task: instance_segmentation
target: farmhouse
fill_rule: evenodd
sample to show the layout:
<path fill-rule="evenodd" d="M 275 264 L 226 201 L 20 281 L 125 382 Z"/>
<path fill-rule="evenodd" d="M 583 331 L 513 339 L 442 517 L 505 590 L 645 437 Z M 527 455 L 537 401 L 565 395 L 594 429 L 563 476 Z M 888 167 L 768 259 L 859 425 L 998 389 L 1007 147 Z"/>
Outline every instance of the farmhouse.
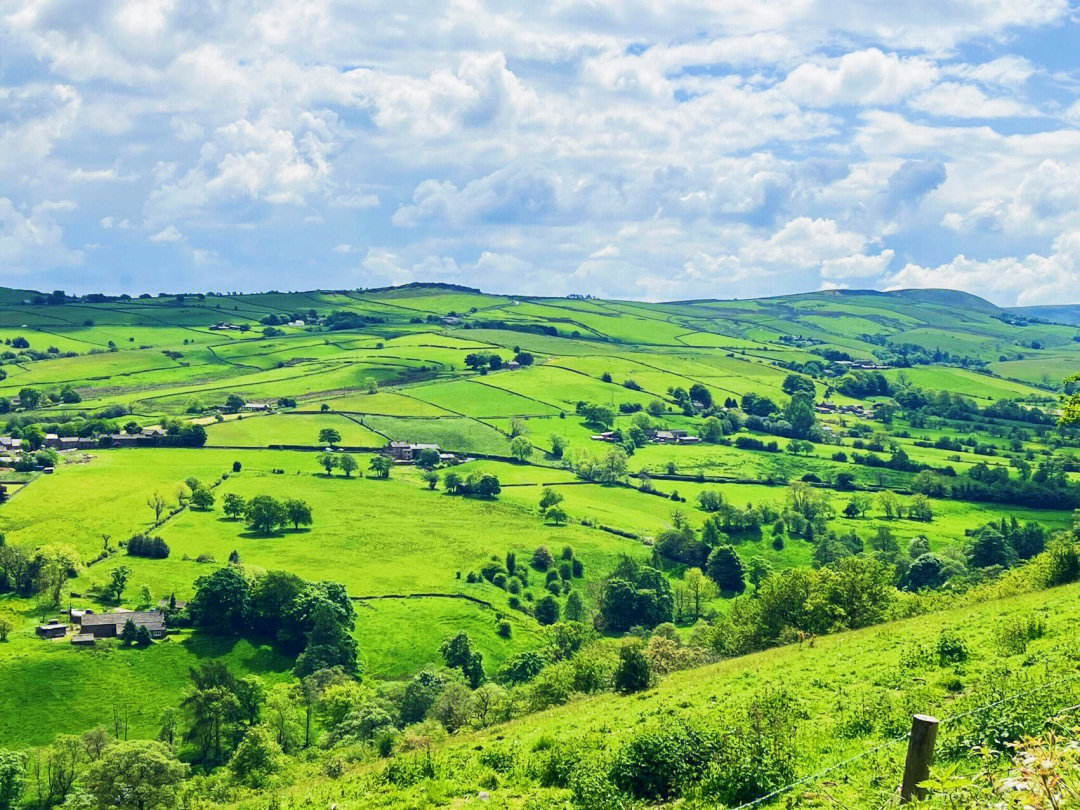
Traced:
<path fill-rule="evenodd" d="M 258 412 L 268 411 L 270 407 L 268 403 L 247 402 L 243 406 L 243 410 Z"/>
<path fill-rule="evenodd" d="M 95 636 L 89 633 L 80 633 L 73 636 L 71 640 L 72 645 L 81 646 L 93 646 L 96 640 Z"/>
<path fill-rule="evenodd" d="M 440 448 L 439 444 L 406 442 L 400 441 L 392 441 L 387 444 L 384 452 L 397 461 L 404 462 L 410 462 L 415 461 L 416 457 L 424 450 L 433 450 L 439 453 L 441 460 L 449 460 L 453 458 L 452 454 L 444 454 L 440 452 Z M 444 455 L 449 458 L 444 459 Z"/>
<path fill-rule="evenodd" d="M 48 639 L 61 638 L 65 636 L 67 632 L 67 625 L 54 620 L 48 623 L 36 626 L 36 632 L 39 637 Z"/>
<path fill-rule="evenodd" d="M 164 615 L 161 611 L 145 611 L 143 612 L 129 612 L 98 614 L 86 614 L 81 617 L 80 626 L 82 634 L 90 634 L 96 637 L 116 637 L 120 635 L 126 622 L 130 620 L 138 627 L 146 626 L 152 638 L 163 638 L 166 633 L 166 627 Z"/>

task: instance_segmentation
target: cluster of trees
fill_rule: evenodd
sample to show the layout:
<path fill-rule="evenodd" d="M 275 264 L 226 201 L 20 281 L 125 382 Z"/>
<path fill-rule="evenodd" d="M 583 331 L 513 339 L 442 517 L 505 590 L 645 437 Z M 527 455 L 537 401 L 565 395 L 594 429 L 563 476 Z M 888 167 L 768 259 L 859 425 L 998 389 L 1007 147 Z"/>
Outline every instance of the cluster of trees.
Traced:
<path fill-rule="evenodd" d="M 126 549 L 128 555 L 153 559 L 166 559 L 170 553 L 170 549 L 166 542 L 159 536 L 150 536 L 143 533 L 138 533 L 127 540 Z"/>
<path fill-rule="evenodd" d="M 346 478 L 351 477 L 352 473 L 358 469 L 359 465 L 354 456 L 348 453 L 335 454 L 330 452 L 323 452 L 318 455 L 317 460 L 318 465 L 325 470 L 327 476 L 331 476 L 334 469 L 341 469 Z"/>
<path fill-rule="evenodd" d="M 70 545 L 62 543 L 52 543 L 36 548 L 30 548 L 10 543 L 0 533 L 0 594 L 10 592 L 25 598 L 40 594 L 52 605 L 59 605 L 63 587 L 70 578 L 77 575 L 85 566 L 77 550 Z"/>
<path fill-rule="evenodd" d="M 235 563 L 195 580 L 195 594 L 186 607 L 187 616 L 192 625 L 219 635 L 246 635 L 276 643 L 287 652 L 299 653 L 294 671 L 300 678 L 324 668 L 339 667 L 346 673 L 357 674 L 362 670 L 355 641 L 351 635 L 357 614 L 343 585 L 332 582 L 306 582 L 296 575 L 282 571 L 251 573 Z"/>
<path fill-rule="evenodd" d="M 338 331 L 362 328 L 366 325 L 384 323 L 386 318 L 369 315 L 364 315 L 351 311 L 334 310 L 324 320 L 323 324 L 329 331 Z"/>
<path fill-rule="evenodd" d="M 312 511 L 308 503 L 301 499 L 291 498 L 281 501 L 271 495 L 259 495 L 247 500 L 235 493 L 227 493 L 223 500 L 223 511 L 227 517 L 234 519 L 243 518 L 251 530 L 257 534 L 270 535 L 282 527 L 291 524 L 295 530 L 299 530 L 300 526 L 310 526 L 313 522 Z"/>
<path fill-rule="evenodd" d="M 49 745 L 30 752 L 0 750 L 0 808 L 13 810 L 24 803 L 39 807 L 60 806 L 86 808 L 96 807 L 123 810 L 163 810 L 177 806 L 180 788 L 189 771 L 188 766 L 178 760 L 171 748 L 158 741 L 142 740 L 130 741 L 112 737 L 102 726 L 81 735 L 61 735 Z"/>
<path fill-rule="evenodd" d="M 868 371 L 856 370 L 836 381 L 835 387 L 839 392 L 851 397 L 862 398 L 877 396 L 889 396 L 893 395 L 893 389 L 887 378 L 879 371 Z"/>
<path fill-rule="evenodd" d="M 494 499 L 501 493 L 501 485 L 498 477 L 491 473 L 478 469 L 474 469 L 465 476 L 454 470 L 446 471 L 442 479 L 444 489 L 448 494 L 475 497 L 483 499 Z M 438 475 L 434 470 L 425 472 L 424 477 L 430 488 L 434 489 L 438 481 Z"/>
<path fill-rule="evenodd" d="M 610 485 L 621 481 L 627 476 L 628 458 L 624 449 L 616 446 L 610 446 L 598 457 L 582 447 L 573 453 L 569 461 L 569 466 L 578 477 L 587 481 Z"/>
<path fill-rule="evenodd" d="M 671 623 L 674 615 L 674 596 L 670 581 L 659 569 L 641 564 L 636 559 L 624 555 L 610 576 L 604 581 L 600 595 L 598 620 L 605 629 L 622 633 L 633 627 L 651 629 L 662 623 Z"/>
<path fill-rule="evenodd" d="M 1005 467 L 991 467 L 982 462 L 975 465 L 953 483 L 951 489 L 952 497 L 963 500 L 1008 503 L 1039 508 L 1074 509 L 1080 506 L 1080 491 L 1070 482 L 1060 461 L 1045 458 L 1034 471 L 1021 469 L 1021 478 L 1012 478 Z"/>
<path fill-rule="evenodd" d="M 584 564 L 576 557 L 572 546 L 565 546 L 557 562 L 546 546 L 539 546 L 533 553 L 530 563 L 533 570 L 543 575 L 546 594 L 538 599 L 527 589 L 530 583 L 530 566 L 519 564 L 515 551 L 506 552 L 505 559 L 493 554 L 478 572 L 469 572 L 465 580 L 471 584 L 485 580 L 510 593 L 509 605 L 513 609 L 532 614 L 541 625 L 549 625 L 558 621 L 562 612 L 557 596 L 567 595 L 565 618 L 579 622 L 584 616 L 584 603 L 579 593 L 573 589 L 573 580 L 584 577 Z M 535 601 L 530 610 L 527 603 Z"/>
<path fill-rule="evenodd" d="M 874 352 L 882 362 L 899 367 L 936 364 L 955 365 L 967 368 L 981 368 L 987 365 L 987 361 L 977 357 L 956 354 L 937 348 L 931 350 L 919 344 L 892 342 L 885 334 L 869 335 L 863 334 L 861 340 L 885 347 L 884 351 Z"/>
<path fill-rule="evenodd" d="M 482 353 L 470 353 L 465 356 L 464 361 L 465 365 L 475 371 L 484 368 L 489 368 L 493 370 L 497 370 L 502 368 L 504 364 L 503 358 L 499 355 L 495 353 L 488 354 Z"/>
<path fill-rule="evenodd" d="M 295 311 L 291 313 L 280 315 L 271 313 L 261 318 L 259 322 L 263 325 L 268 326 L 275 326 L 282 325 L 297 321 L 304 321 L 307 325 L 317 321 L 319 317 L 316 309 L 310 309 L 305 311 Z"/>

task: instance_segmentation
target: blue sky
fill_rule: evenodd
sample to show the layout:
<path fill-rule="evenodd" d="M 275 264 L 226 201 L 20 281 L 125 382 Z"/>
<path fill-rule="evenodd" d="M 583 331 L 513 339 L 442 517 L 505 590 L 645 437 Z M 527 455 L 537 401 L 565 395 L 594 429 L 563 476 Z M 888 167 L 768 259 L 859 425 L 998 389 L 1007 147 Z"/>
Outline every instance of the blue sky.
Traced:
<path fill-rule="evenodd" d="M 617 0 L 518 3 L 312 0 L 129 0 L 5 0 L 0 6 L 0 284 L 85 292 L 209 291 L 366 287 L 420 280 L 456 282 L 500 292 L 663 299 L 753 296 L 833 288 L 953 287 L 971 291 L 1003 305 L 1080 302 L 1080 11 L 1065 0 L 1007 0 L 716 2 Z"/>

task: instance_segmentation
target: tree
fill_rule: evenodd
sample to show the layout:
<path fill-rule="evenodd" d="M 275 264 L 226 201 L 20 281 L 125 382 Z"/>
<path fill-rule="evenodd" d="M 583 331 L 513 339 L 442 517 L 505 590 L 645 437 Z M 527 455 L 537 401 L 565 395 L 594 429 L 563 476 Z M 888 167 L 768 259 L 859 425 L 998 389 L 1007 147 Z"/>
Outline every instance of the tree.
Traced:
<path fill-rule="evenodd" d="M 24 752 L 0 749 L 0 810 L 14 810 L 18 805 L 26 784 L 26 772 L 27 756 Z"/>
<path fill-rule="evenodd" d="M 234 493 L 228 493 L 224 496 L 223 507 L 223 511 L 226 516 L 232 519 L 238 519 L 243 516 L 246 511 L 247 505 L 245 499 L 239 495 Z"/>
<path fill-rule="evenodd" d="M 361 384 L 361 389 L 367 394 L 376 394 L 378 391 L 378 381 L 373 377 L 365 377 Z"/>
<path fill-rule="evenodd" d="M 552 458 L 557 459 L 562 459 L 566 449 L 569 444 L 568 440 L 557 434 L 552 434 L 550 437 L 551 453 Z"/>
<path fill-rule="evenodd" d="M 889 490 L 885 490 L 878 494 L 878 501 L 881 508 L 887 519 L 891 520 L 899 516 L 901 511 L 899 500 L 895 493 Z"/>
<path fill-rule="evenodd" d="M 560 506 L 556 506 L 551 508 L 545 513 L 547 518 L 553 522 L 557 527 L 567 522 L 568 518 L 567 512 Z"/>
<path fill-rule="evenodd" d="M 198 486 L 193 492 L 191 499 L 191 506 L 196 509 L 203 511 L 209 511 L 213 506 L 215 502 L 215 497 L 211 489 L 205 486 Z"/>
<path fill-rule="evenodd" d="M 331 475 L 333 469 L 339 465 L 339 460 L 337 456 L 329 452 L 322 452 L 317 457 L 318 464 L 325 469 L 327 477 Z"/>
<path fill-rule="evenodd" d="M 131 573 L 131 569 L 124 565 L 120 565 L 113 569 L 110 574 L 110 580 L 107 586 L 107 592 L 112 601 L 119 603 L 121 601 L 123 592 L 125 589 Z"/>
<path fill-rule="evenodd" d="M 224 634 L 240 634 L 247 625 L 250 607 L 250 586 L 243 573 L 234 566 L 226 566 L 210 574 L 199 577 L 194 584 L 195 594 L 186 608 L 194 626 Z"/>
<path fill-rule="evenodd" d="M 147 499 L 147 504 L 154 512 L 155 523 L 161 522 L 161 516 L 167 505 L 165 498 L 160 492 L 156 491 Z"/>
<path fill-rule="evenodd" d="M 72 546 L 65 544 L 49 544 L 40 549 L 38 555 L 41 561 L 40 576 L 43 587 L 47 591 L 53 605 L 59 605 L 62 590 L 69 577 L 78 573 L 83 567 L 79 554 Z"/>
<path fill-rule="evenodd" d="M 582 598 L 577 590 L 572 590 L 567 599 L 564 614 L 567 621 L 574 622 L 583 622 L 585 619 L 585 607 Z"/>
<path fill-rule="evenodd" d="M 992 526 L 988 525 L 978 530 L 974 536 L 966 551 L 969 564 L 974 568 L 984 568 L 994 566 L 1008 567 L 1013 562 L 1014 554 L 1003 535 Z"/>
<path fill-rule="evenodd" d="M 534 609 L 535 617 L 540 625 L 551 625 L 555 623 L 559 620 L 560 610 L 559 604 L 553 595 L 549 594 L 537 601 Z"/>
<path fill-rule="evenodd" d="M 518 461 L 524 463 L 532 454 L 534 449 L 530 440 L 522 434 L 514 438 L 510 445 L 510 453 Z"/>
<path fill-rule="evenodd" d="M 138 629 L 135 623 L 132 619 L 128 619 L 124 624 L 123 628 L 120 634 L 120 638 L 124 646 L 130 646 L 137 640 L 138 634 Z"/>
<path fill-rule="evenodd" d="M 439 482 L 439 475 L 435 470 L 427 469 L 422 472 L 421 478 L 427 485 L 429 489 L 434 490 Z"/>
<path fill-rule="evenodd" d="M 262 726 L 251 726 L 245 734 L 229 763 L 229 767 L 239 781 L 253 787 L 260 787 L 269 776 L 280 769 L 282 753 L 281 748 L 268 729 Z"/>
<path fill-rule="evenodd" d="M 240 411 L 244 406 L 246 404 L 243 398 L 236 394 L 231 394 L 225 399 L 225 411 L 234 413 Z"/>
<path fill-rule="evenodd" d="M 704 575 L 700 568 L 693 567 L 686 570 L 683 576 L 683 581 L 692 605 L 694 620 L 700 617 L 702 603 L 715 597 L 716 591 L 716 586 L 713 581 Z"/>
<path fill-rule="evenodd" d="M 747 565 L 747 578 L 756 591 L 764 580 L 772 573 L 773 569 L 766 559 L 758 555 L 754 555 L 749 561 Z"/>
<path fill-rule="evenodd" d="M 19 396 L 20 402 L 23 408 L 27 410 L 33 410 L 39 406 L 43 398 L 43 394 L 36 389 L 28 387 L 20 389 Z"/>
<path fill-rule="evenodd" d="M 532 558 L 532 565 L 538 570 L 543 572 L 551 568 L 554 563 L 554 558 L 546 546 L 539 546 L 534 551 Z"/>
<path fill-rule="evenodd" d="M 289 499 L 284 502 L 284 510 L 286 514 L 288 522 L 293 524 L 294 530 L 298 530 L 300 525 L 312 525 L 312 514 L 310 506 L 305 501 L 298 499 Z"/>
<path fill-rule="evenodd" d="M 742 593 L 745 589 L 744 573 L 742 564 L 740 559 L 731 545 L 722 545 L 716 547 L 709 556 L 707 564 L 708 574 L 722 591 Z"/>
<path fill-rule="evenodd" d="M 318 437 L 319 444 L 333 447 L 337 445 L 341 442 L 341 433 L 335 429 L 327 427 L 320 430 Z"/>
<path fill-rule="evenodd" d="M 485 499 L 492 499 L 499 495 L 501 491 L 501 486 L 499 480 L 495 475 L 488 473 L 483 473 L 475 483 L 471 483 L 470 487 L 473 493 L 478 497 Z"/>
<path fill-rule="evenodd" d="M 342 453 L 338 458 L 338 466 L 347 478 L 351 478 L 356 469 L 360 467 L 360 464 L 355 461 L 357 460 L 347 453 Z"/>
<path fill-rule="evenodd" d="M 288 520 L 288 514 L 282 503 L 272 496 L 266 495 L 254 496 L 247 504 L 245 511 L 245 518 L 248 525 L 256 534 L 269 535 Z"/>
<path fill-rule="evenodd" d="M 144 584 L 140 589 L 139 598 L 139 605 L 148 608 L 152 607 L 153 597 L 152 590 L 148 584 Z"/>
<path fill-rule="evenodd" d="M 447 666 L 453 669 L 463 668 L 471 658 L 473 652 L 471 639 L 465 631 L 460 631 L 456 634 L 444 640 L 440 646 L 440 652 Z"/>
<path fill-rule="evenodd" d="M 83 785 L 101 810 L 154 810 L 158 808 L 171 808 L 176 806 L 178 789 L 187 774 L 188 767 L 179 761 L 168 747 L 157 741 L 133 740 L 118 743 L 108 748 L 99 759 L 91 763 L 83 778 Z"/>
<path fill-rule="evenodd" d="M 452 470 L 446 472 L 443 478 L 443 482 L 445 491 L 452 494 L 457 494 L 463 483 L 463 480 L 460 474 Z"/>
<path fill-rule="evenodd" d="M 942 561 L 937 555 L 928 552 L 920 555 L 914 560 L 904 576 L 903 581 L 904 588 L 911 591 L 917 591 L 927 588 L 937 588 L 944 584 L 948 577 L 948 573 Z"/>
<path fill-rule="evenodd" d="M 329 604 L 322 602 L 316 607 L 311 619 L 311 627 L 304 652 L 298 657 L 293 672 L 299 678 L 304 678 L 320 670 L 338 667 L 350 674 L 359 672 L 356 642 L 336 611 Z"/>
<path fill-rule="evenodd" d="M 613 679 L 615 688 L 619 691 L 627 694 L 640 691 L 648 688 L 652 679 L 651 667 L 648 659 L 644 653 L 644 646 L 640 639 L 625 639 L 619 647 L 619 662 L 616 668 Z"/>
<path fill-rule="evenodd" d="M 441 459 L 438 450 L 431 448 L 423 448 L 416 457 L 416 462 L 418 466 L 430 469 L 438 465 Z"/>
<path fill-rule="evenodd" d="M 134 643 L 139 647 L 144 648 L 150 646 L 152 643 L 152 637 L 148 628 L 144 624 L 137 627 Z"/>
<path fill-rule="evenodd" d="M 542 513 L 562 502 L 564 498 L 563 494 L 550 487 L 544 487 L 541 492 L 539 503 L 539 508 Z"/>
<path fill-rule="evenodd" d="M 388 479 L 393 465 L 392 461 L 388 457 L 381 455 L 374 455 L 369 463 L 369 468 L 375 474 L 377 478 L 384 479 Z"/>
<path fill-rule="evenodd" d="M 796 438 L 801 439 L 807 438 L 813 429 L 816 422 L 816 417 L 813 408 L 812 396 L 804 392 L 798 392 L 792 396 L 785 411 L 785 418 L 791 425 L 791 435 Z"/>
<path fill-rule="evenodd" d="M 12 621 L 5 615 L 0 615 L 0 643 L 6 642 L 10 633 L 14 628 Z"/>
<path fill-rule="evenodd" d="M 908 506 L 907 512 L 909 519 L 930 522 L 933 518 L 933 510 L 929 499 L 923 494 L 917 492 L 912 498 Z"/>

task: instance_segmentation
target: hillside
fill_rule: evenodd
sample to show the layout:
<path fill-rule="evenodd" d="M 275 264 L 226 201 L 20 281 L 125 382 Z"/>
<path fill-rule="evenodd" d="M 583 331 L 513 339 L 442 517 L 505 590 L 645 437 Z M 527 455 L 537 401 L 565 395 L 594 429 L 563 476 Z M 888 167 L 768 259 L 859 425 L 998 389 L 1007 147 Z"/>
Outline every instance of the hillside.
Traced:
<path fill-rule="evenodd" d="M 930 714 L 943 721 L 937 744 L 939 768 L 977 769 L 977 761 L 964 755 L 971 742 L 993 743 L 996 732 L 1037 734 L 1051 718 L 1080 700 L 1080 686 L 1069 631 L 1078 616 L 1078 585 L 1008 598 L 832 636 L 670 674 L 653 689 L 629 697 L 610 694 L 575 699 L 547 711 L 444 742 L 436 741 L 433 753 L 405 753 L 388 763 L 360 763 L 329 779 L 316 766 L 296 773 L 297 785 L 281 791 L 284 806 L 314 801 L 361 802 L 373 807 L 411 807 L 432 796 L 452 807 L 485 790 L 493 806 L 518 807 L 606 807 L 588 773 L 600 777 L 643 741 L 666 735 L 669 750 L 636 760 L 639 784 L 665 784 L 664 768 L 679 769 L 676 760 L 683 722 L 703 727 L 738 717 L 742 707 L 784 706 L 782 755 L 795 757 L 781 784 L 793 783 L 840 764 L 821 779 L 812 779 L 762 805 L 782 807 L 796 797 L 798 807 L 880 808 L 900 784 L 911 712 Z M 1035 620 L 1043 624 L 1040 638 L 1016 646 L 1004 629 Z M 963 660 L 943 660 L 944 640 L 957 639 L 969 653 Z M 258 805 L 243 799 L 225 806 L 248 808 Z M 1002 706 L 982 708 L 1006 697 Z M 414 767 L 422 759 L 426 774 Z"/>
<path fill-rule="evenodd" d="M 1062 380 L 1080 367 L 1075 328 L 1025 318 L 954 290 L 834 291 L 749 300 L 648 302 L 487 294 L 467 287 L 419 284 L 374 290 L 77 297 L 12 290 L 0 293 L 0 679 L 16 687 L 0 691 L 0 747 L 54 758 L 72 734 L 168 740 L 167 751 L 199 774 L 184 788 L 217 805 L 242 798 L 262 810 L 268 784 L 299 807 L 311 791 L 340 791 L 357 806 L 383 795 L 387 807 L 461 803 L 481 785 L 508 806 L 565 806 L 569 776 L 538 777 L 534 770 L 575 740 L 624 742 L 661 712 L 716 715 L 746 727 L 745 703 L 770 685 L 787 685 L 773 721 L 793 724 L 783 767 L 767 781 L 804 775 L 888 733 L 866 708 L 887 701 L 892 731 L 916 698 L 932 712 L 980 699 L 1001 656 L 991 635 L 999 612 L 1045 618 L 1047 627 L 1015 662 L 1060 668 L 1068 651 L 1058 624 L 1071 614 L 1072 587 L 995 602 L 991 598 L 1037 587 L 1050 559 L 1065 566 L 1055 582 L 1072 582 L 1073 511 L 1080 507 L 1080 431 L 1057 422 Z M 888 673 L 915 635 L 932 646 L 948 623 L 972 626 L 965 666 Z M 114 611 L 137 611 L 146 633 L 74 643 L 87 609 L 119 634 L 127 625 Z M 514 749 L 498 763 L 469 752 L 495 740 Z M 250 774 L 233 754 L 244 742 L 262 764 Z M 34 783 L 24 802 L 60 805 Z M 624 654 L 640 669 L 630 686 L 619 675 Z M 415 752 L 437 749 L 438 779 Z M 829 704 L 850 691 L 859 710 Z M 73 771 L 90 772 L 85 751 Z M 881 622 L 926 613 L 905 625 Z"/>

